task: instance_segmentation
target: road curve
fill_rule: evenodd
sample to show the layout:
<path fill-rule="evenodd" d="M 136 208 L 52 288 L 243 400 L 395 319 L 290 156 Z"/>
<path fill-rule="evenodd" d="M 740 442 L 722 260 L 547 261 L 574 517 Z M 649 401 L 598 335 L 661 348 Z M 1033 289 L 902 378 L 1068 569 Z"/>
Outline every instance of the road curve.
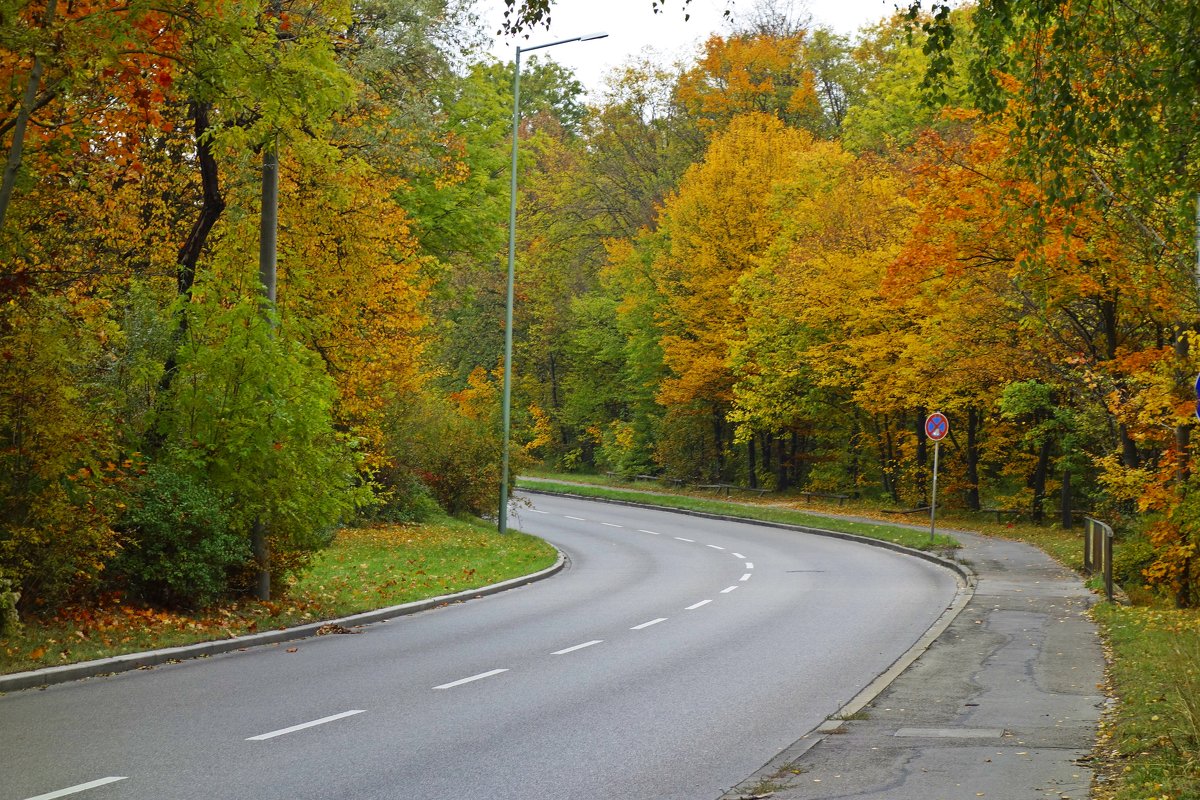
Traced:
<path fill-rule="evenodd" d="M 954 599 L 954 575 L 927 562 L 864 545 L 769 528 L 559 497 L 525 495 L 513 515 L 513 526 L 547 538 L 568 555 L 571 567 L 559 577 L 506 593 L 369 626 L 359 635 L 327 636 L 1 697 L 0 800 L 107 799 L 438 798 L 465 800 L 642 798 L 712 800 L 838 709 L 912 644 Z"/>

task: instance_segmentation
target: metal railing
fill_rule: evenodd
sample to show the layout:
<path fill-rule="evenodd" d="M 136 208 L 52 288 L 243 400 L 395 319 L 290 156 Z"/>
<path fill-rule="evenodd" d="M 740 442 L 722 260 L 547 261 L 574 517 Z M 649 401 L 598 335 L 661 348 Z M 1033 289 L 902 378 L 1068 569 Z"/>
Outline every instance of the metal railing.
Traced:
<path fill-rule="evenodd" d="M 1086 574 L 1091 575 L 1101 573 L 1103 577 L 1106 597 L 1111 602 L 1114 596 L 1113 587 L 1113 530 L 1109 525 L 1089 517 L 1084 517 L 1084 550 L 1083 569 Z"/>

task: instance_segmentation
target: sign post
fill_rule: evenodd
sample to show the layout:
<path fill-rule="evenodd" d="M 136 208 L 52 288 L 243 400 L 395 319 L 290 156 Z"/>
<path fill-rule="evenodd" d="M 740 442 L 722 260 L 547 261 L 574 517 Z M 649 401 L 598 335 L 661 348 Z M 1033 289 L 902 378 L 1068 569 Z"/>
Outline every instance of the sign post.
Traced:
<path fill-rule="evenodd" d="M 938 470 L 939 460 L 940 442 L 947 434 L 949 430 L 949 423 L 945 415 L 939 412 L 934 412 L 925 420 L 925 430 L 927 437 L 934 442 L 934 457 L 932 479 L 932 490 L 930 512 L 930 538 L 931 544 L 935 537 Z"/>

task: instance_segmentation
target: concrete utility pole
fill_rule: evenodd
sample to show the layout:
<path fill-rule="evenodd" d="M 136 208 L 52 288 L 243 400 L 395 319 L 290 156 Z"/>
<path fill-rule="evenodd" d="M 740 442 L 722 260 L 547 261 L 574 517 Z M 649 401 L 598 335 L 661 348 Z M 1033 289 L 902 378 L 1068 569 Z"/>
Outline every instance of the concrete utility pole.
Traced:
<path fill-rule="evenodd" d="M 514 292 L 518 154 L 520 109 L 520 61 L 521 53 L 578 41 L 588 41 L 607 37 L 607 33 L 602 32 L 568 38 L 524 48 L 516 46 L 514 76 L 514 92 L 510 178 L 509 234 L 507 266 L 507 282 L 505 320 L 504 367 L 502 395 L 502 457 L 498 522 L 498 529 L 501 534 L 507 533 L 508 486 L 510 467 L 512 344 Z"/>
<path fill-rule="evenodd" d="M 259 266 L 259 278 L 264 290 L 263 311 L 268 316 L 273 313 L 276 301 L 277 268 L 278 198 L 278 136 L 264 146 L 262 161 Z M 268 601 L 271 595 L 270 576 L 270 553 L 267 526 L 260 518 L 252 527 L 251 544 L 257 568 L 255 587 L 255 595 L 259 600 Z"/>

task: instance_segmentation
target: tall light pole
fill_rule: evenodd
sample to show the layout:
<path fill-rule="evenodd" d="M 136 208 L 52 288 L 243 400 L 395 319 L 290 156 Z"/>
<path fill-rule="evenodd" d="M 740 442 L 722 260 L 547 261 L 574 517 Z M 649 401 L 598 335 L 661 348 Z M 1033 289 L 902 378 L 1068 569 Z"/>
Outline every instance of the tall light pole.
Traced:
<path fill-rule="evenodd" d="M 511 397 L 513 308 L 514 302 L 514 274 L 516 227 L 518 151 L 520 110 L 520 65 L 521 53 L 579 41 L 588 41 L 607 37 L 607 33 L 599 32 L 522 48 L 516 46 L 514 77 L 514 93 L 510 179 L 509 233 L 507 270 L 507 287 L 505 317 L 505 335 L 502 402 L 503 438 L 498 527 L 500 534 L 507 534 L 508 487 L 510 464 Z"/>

